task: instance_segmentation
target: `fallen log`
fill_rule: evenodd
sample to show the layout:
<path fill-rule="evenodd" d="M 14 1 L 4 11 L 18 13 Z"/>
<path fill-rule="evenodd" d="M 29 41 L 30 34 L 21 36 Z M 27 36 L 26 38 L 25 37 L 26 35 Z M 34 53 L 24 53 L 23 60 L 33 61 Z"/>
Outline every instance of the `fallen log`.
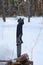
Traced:
<path fill-rule="evenodd" d="M 0 60 L 0 62 L 9 62 L 9 60 Z"/>
<path fill-rule="evenodd" d="M 5 65 L 20 65 L 20 62 L 14 62 L 10 61 Z"/>

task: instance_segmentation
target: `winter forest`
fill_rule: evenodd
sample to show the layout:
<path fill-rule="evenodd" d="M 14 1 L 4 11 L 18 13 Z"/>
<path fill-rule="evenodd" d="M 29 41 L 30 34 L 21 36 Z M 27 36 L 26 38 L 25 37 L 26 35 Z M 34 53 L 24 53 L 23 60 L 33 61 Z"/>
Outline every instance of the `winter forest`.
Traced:
<path fill-rule="evenodd" d="M 0 65 L 43 65 L 43 0 L 0 0 Z M 21 36 L 20 34 L 18 39 L 17 37 L 17 31 L 21 33 Z M 18 31 L 17 28 L 17 26 L 18 27 Z M 18 56 L 19 54 L 19 58 Z M 19 28 L 18 26 L 19 25 Z"/>
<path fill-rule="evenodd" d="M 29 14 L 30 18 L 32 16 L 43 16 L 43 0 L 0 0 L 0 16 L 2 16 L 3 12 L 5 9 L 5 16 L 12 16 L 21 15 L 28 16 Z M 4 8 L 4 10 L 2 9 Z"/>

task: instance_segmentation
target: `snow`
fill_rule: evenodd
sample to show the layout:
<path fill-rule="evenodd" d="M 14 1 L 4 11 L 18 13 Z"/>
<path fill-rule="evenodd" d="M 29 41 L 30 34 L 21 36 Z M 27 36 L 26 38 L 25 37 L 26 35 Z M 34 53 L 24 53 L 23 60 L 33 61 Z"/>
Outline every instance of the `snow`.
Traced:
<path fill-rule="evenodd" d="M 6 22 L 3 22 L 2 18 L 0 18 L 0 59 L 4 60 L 2 59 L 6 60 L 4 59 L 8 60 L 6 59 L 13 59 L 17 57 L 17 53 L 16 40 L 16 33 L 17 21 L 19 17 L 20 19 L 20 17 L 24 19 L 23 33 L 23 37 L 22 38 L 24 43 L 22 45 L 22 54 L 27 53 L 29 56 L 30 60 L 33 60 L 34 64 L 35 65 L 43 65 L 43 17 L 32 17 L 30 18 L 30 22 L 28 22 L 28 18 L 23 16 L 19 16 L 21 17 L 17 16 L 17 17 L 13 18 L 15 17 L 10 17 L 6 18 Z M 1 64 L 0 62 L 0 65 L 3 65 L 3 63 Z"/>

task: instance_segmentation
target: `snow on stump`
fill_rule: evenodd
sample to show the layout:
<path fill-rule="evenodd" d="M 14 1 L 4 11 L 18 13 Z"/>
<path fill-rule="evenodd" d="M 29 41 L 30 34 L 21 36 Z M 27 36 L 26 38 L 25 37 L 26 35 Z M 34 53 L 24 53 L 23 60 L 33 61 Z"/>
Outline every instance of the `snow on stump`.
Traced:
<path fill-rule="evenodd" d="M 26 54 L 21 55 L 20 57 L 18 57 L 16 62 L 19 62 L 24 65 L 33 65 L 33 61 L 31 61 L 29 60 L 29 56 Z"/>
<path fill-rule="evenodd" d="M 21 55 L 21 56 L 17 58 L 17 62 L 25 63 L 25 62 L 29 61 L 29 58 L 27 54 L 25 54 Z"/>

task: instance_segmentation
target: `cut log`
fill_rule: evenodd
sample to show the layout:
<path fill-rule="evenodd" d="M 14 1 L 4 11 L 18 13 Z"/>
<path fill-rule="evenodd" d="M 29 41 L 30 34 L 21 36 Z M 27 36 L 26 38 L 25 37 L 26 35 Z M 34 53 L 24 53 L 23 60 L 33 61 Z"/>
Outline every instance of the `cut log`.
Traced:
<path fill-rule="evenodd" d="M 24 62 L 29 61 L 29 58 L 27 54 L 25 54 L 21 55 L 21 56 L 17 58 L 17 62 L 23 62 L 26 61 Z"/>

